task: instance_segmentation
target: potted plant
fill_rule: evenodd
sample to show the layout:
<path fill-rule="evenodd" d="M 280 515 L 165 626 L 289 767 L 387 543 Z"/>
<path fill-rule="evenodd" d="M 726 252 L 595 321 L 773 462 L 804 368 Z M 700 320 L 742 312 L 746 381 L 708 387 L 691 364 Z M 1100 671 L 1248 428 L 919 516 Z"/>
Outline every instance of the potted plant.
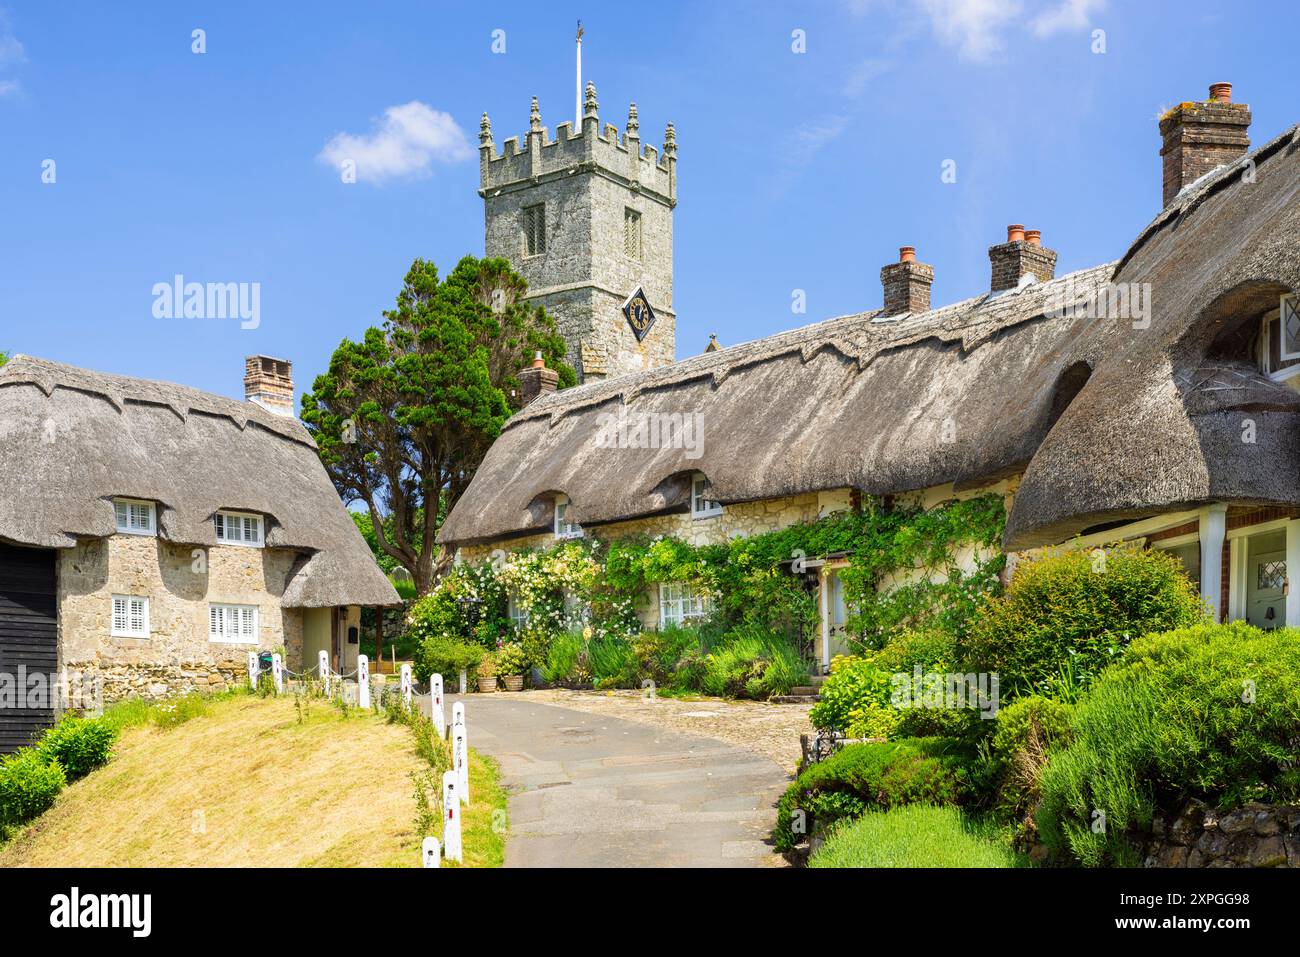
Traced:
<path fill-rule="evenodd" d="M 527 664 L 527 659 L 521 646 L 516 643 L 506 643 L 499 648 L 495 655 L 495 663 L 496 673 L 502 676 L 506 691 L 522 691 L 524 682 L 524 674 Z"/>
<path fill-rule="evenodd" d="M 479 692 L 487 693 L 496 691 L 497 683 L 496 659 L 494 652 L 484 652 L 478 664 L 476 672 Z"/>

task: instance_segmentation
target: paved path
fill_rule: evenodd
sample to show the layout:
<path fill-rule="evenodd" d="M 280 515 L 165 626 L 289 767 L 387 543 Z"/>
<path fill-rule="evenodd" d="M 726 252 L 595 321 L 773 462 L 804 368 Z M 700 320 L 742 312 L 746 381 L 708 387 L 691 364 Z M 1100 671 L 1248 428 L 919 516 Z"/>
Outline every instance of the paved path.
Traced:
<path fill-rule="evenodd" d="M 783 862 L 765 842 L 775 817 L 774 804 L 788 783 L 782 768 L 759 754 L 712 739 L 666 730 L 613 717 L 521 700 L 502 693 L 466 696 L 466 718 L 471 746 L 498 759 L 509 796 L 510 832 L 506 852 L 506 867 L 777 866 Z"/>

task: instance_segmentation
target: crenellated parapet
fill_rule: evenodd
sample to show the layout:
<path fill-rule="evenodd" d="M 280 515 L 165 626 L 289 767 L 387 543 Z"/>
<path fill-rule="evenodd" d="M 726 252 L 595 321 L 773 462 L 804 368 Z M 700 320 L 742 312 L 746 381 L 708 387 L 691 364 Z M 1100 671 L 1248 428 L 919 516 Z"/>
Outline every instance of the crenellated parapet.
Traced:
<path fill-rule="evenodd" d="M 662 149 L 641 142 L 636 106 L 632 103 L 624 132 L 612 124 L 601 127 L 594 83 L 587 83 L 581 129 L 575 130 L 571 121 L 558 123 L 554 137 L 542 122 L 537 97 L 532 98 L 528 133 L 504 139 L 498 152 L 487 113 L 483 114 L 480 126 L 480 196 L 583 173 L 599 174 L 671 207 L 676 205 L 676 167 L 677 151 L 674 126 L 668 123 Z"/>

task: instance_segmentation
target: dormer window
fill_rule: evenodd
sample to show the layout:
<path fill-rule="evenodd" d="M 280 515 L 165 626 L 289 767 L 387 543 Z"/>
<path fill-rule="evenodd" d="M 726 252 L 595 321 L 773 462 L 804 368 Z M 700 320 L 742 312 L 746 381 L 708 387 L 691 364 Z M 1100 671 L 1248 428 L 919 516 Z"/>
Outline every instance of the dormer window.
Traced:
<path fill-rule="evenodd" d="M 150 536 L 156 535 L 156 513 L 155 504 L 147 501 L 126 499 L 117 499 L 113 501 L 117 533 Z"/>
<path fill-rule="evenodd" d="M 1261 370 L 1276 380 L 1284 380 L 1300 373 L 1300 297 L 1292 295 L 1282 298 L 1279 309 L 1272 310 L 1263 317 L 1258 341 L 1257 358 Z"/>
<path fill-rule="evenodd" d="M 582 537 L 583 531 L 579 524 L 569 521 L 567 517 L 570 504 L 568 497 L 560 494 L 555 501 L 554 535 L 558 538 L 571 538 Z"/>
<path fill-rule="evenodd" d="M 701 473 L 695 473 L 692 479 L 691 504 L 691 514 L 693 519 L 711 518 L 722 514 L 723 508 L 722 504 L 710 498 L 711 481 Z"/>
<path fill-rule="evenodd" d="M 262 547 L 264 543 L 262 517 L 253 514 L 223 511 L 218 511 L 213 519 L 218 543 L 248 547 Z"/>

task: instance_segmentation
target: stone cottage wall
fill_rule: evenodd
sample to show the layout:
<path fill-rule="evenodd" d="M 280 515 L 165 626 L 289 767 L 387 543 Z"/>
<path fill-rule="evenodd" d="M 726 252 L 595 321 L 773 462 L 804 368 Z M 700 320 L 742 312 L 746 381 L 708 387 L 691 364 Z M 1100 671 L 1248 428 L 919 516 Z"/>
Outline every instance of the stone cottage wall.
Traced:
<path fill-rule="evenodd" d="M 118 535 L 103 539 L 83 540 L 76 548 L 60 551 L 58 563 L 60 666 L 85 681 L 101 678 L 106 702 L 133 695 L 153 699 L 194 690 L 220 690 L 245 677 L 248 651 L 283 648 L 290 660 L 302 654 L 302 611 L 279 606 L 296 555 L 284 550 L 219 546 L 203 549 L 176 545 L 155 537 Z M 209 642 L 208 621 L 209 603 L 256 605 L 259 609 L 259 635 L 257 645 Z M 118 638 L 111 635 L 112 595 L 144 596 L 149 599 L 150 638 Z M 207 564 L 196 563 L 196 551 L 204 556 Z"/>

